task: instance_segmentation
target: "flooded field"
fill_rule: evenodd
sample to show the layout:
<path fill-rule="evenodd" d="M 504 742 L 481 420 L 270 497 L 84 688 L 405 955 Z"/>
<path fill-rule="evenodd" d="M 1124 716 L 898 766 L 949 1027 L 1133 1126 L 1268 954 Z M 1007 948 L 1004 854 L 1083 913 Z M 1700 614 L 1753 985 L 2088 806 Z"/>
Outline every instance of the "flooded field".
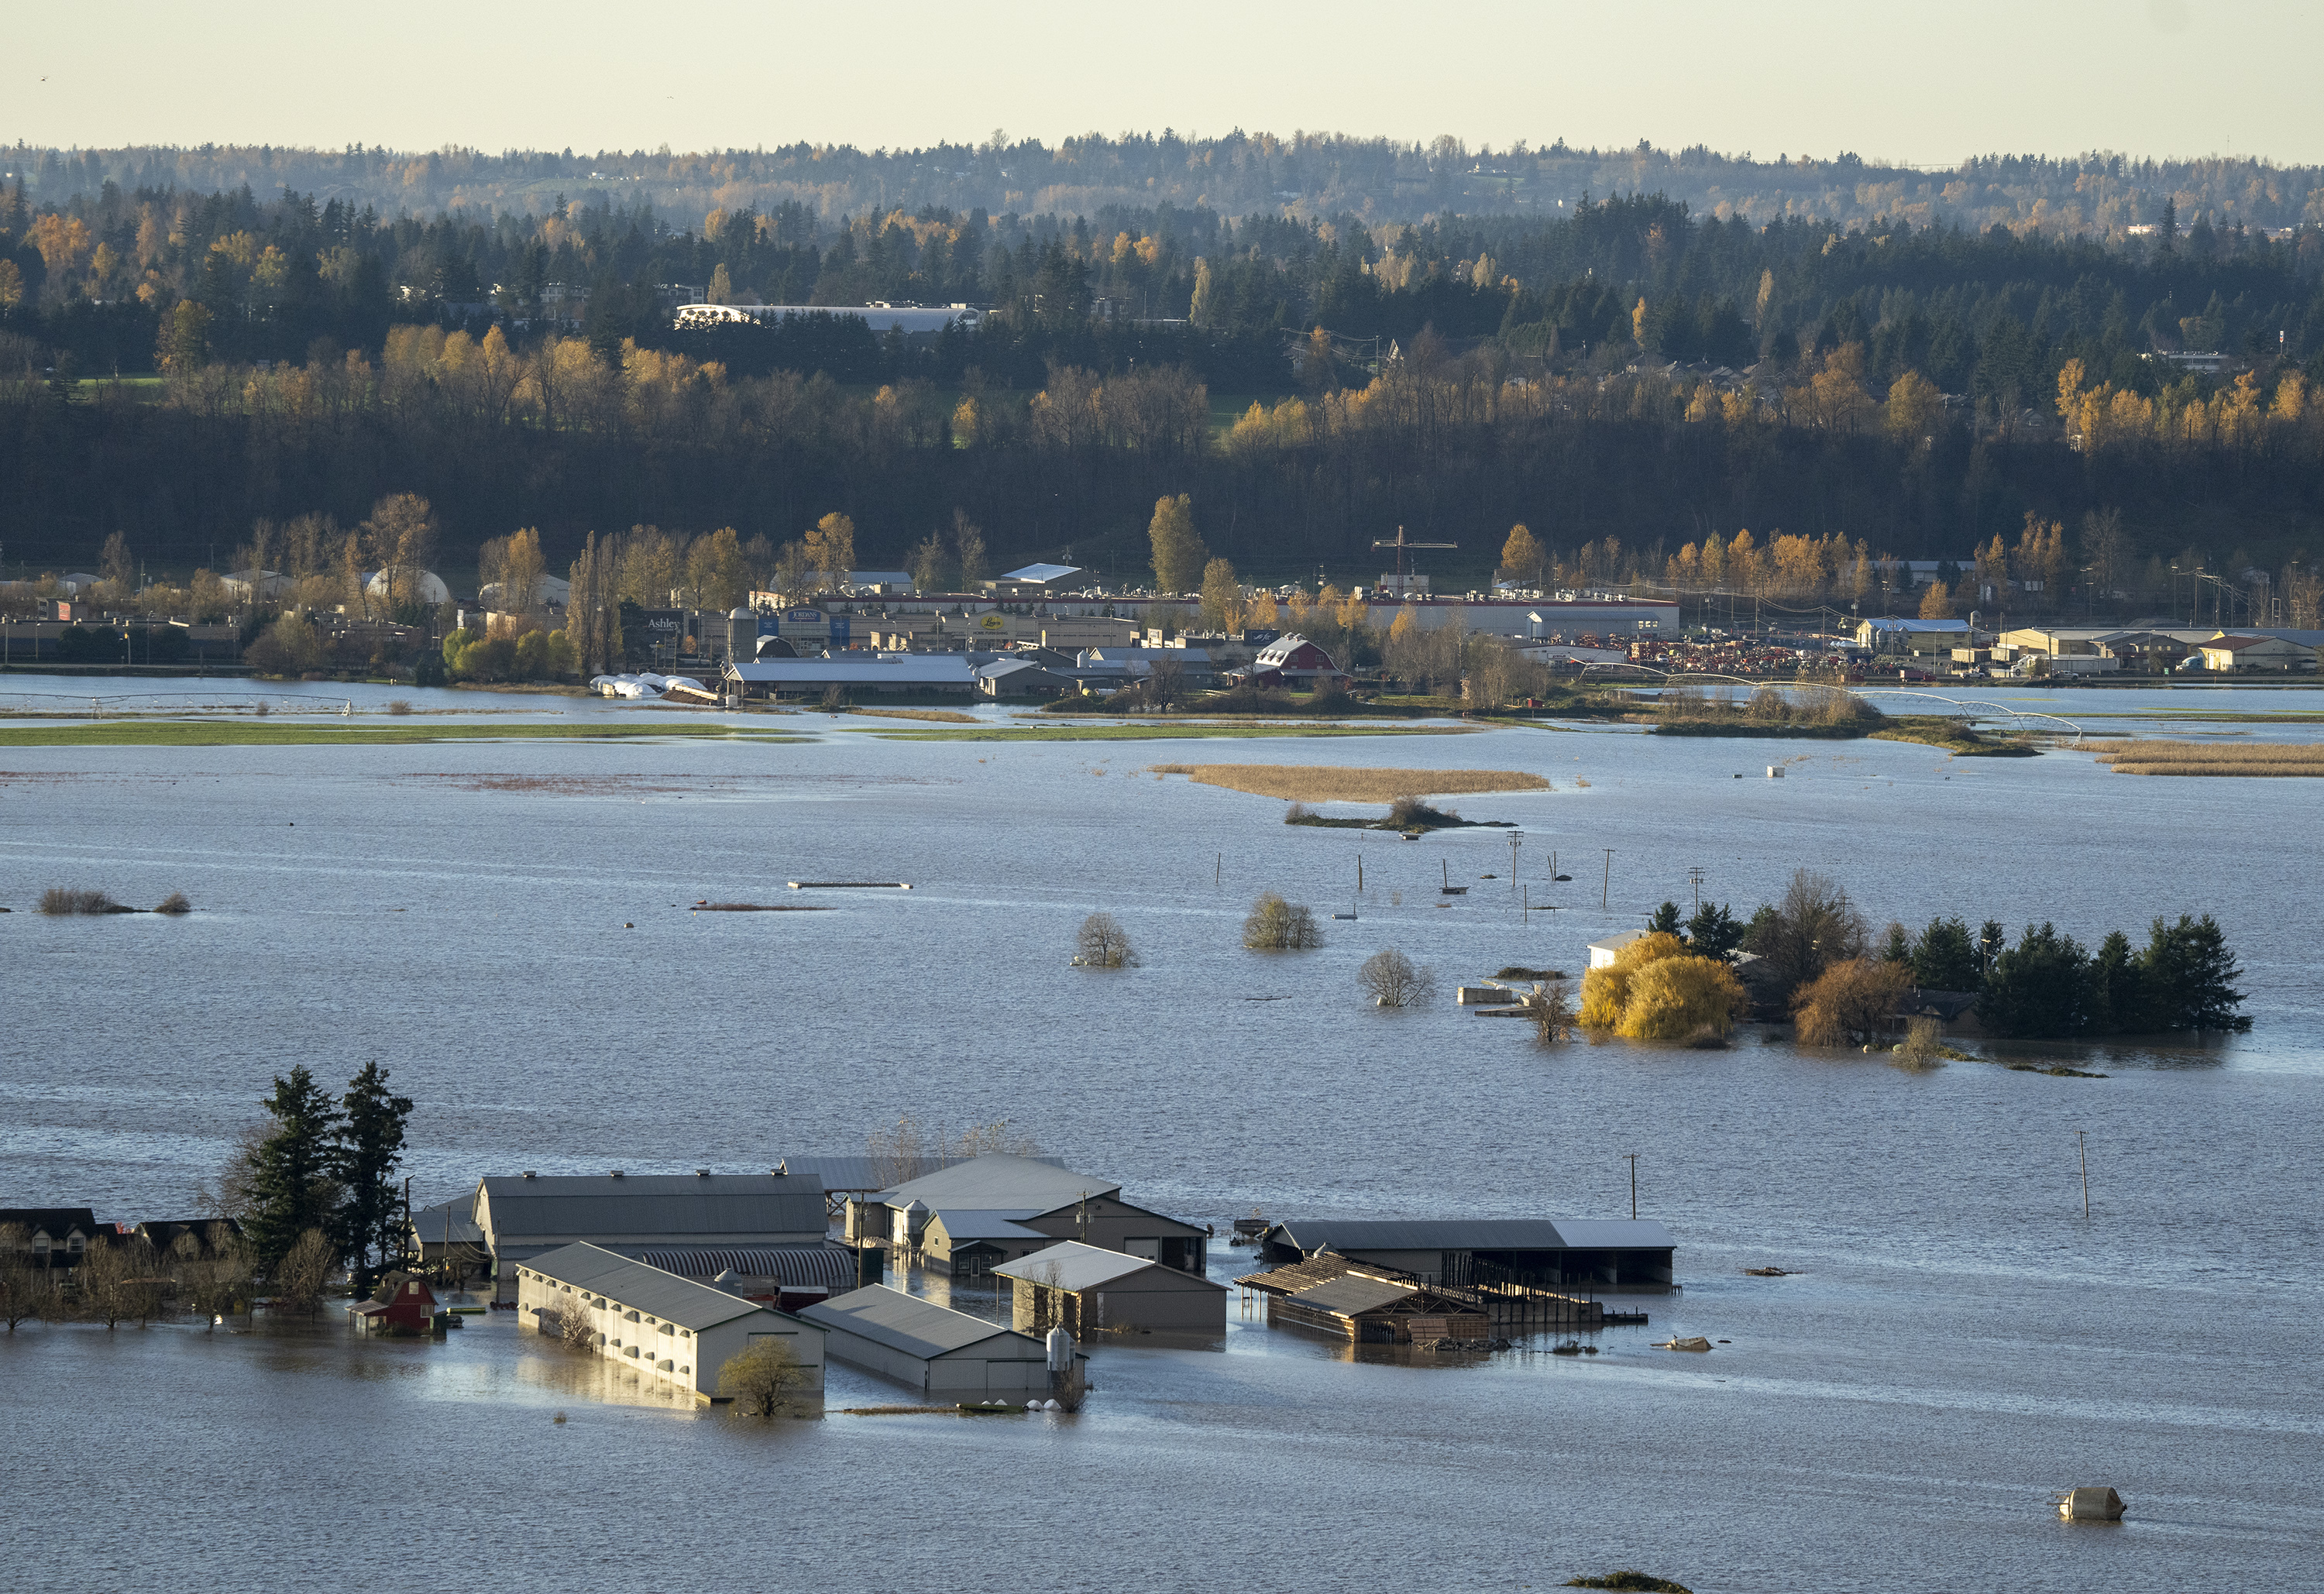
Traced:
<path fill-rule="evenodd" d="M 835 1368 L 825 1419 L 758 1428 L 674 1407 L 493 1318 L 437 1345 L 355 1342 L 337 1323 L 241 1333 L 30 1326 L 0 1343 L 0 1470 L 57 1503 L 165 1492 L 184 1512 L 100 1515 L 75 1534 L 78 1581 L 308 1587 L 324 1561 L 378 1567 L 399 1552 L 508 1582 L 665 1587 L 699 1572 L 866 1589 L 943 1586 L 1378 1588 L 1397 1566 L 1444 1588 L 1521 1588 L 1632 1565 L 1716 1591 L 2292 1586 L 2311 1576 L 2324 1525 L 2312 1489 L 2324 1406 L 2306 1346 L 2317 1314 L 2324 1026 L 2311 783 L 2114 776 L 2080 751 L 1975 760 L 1907 743 L 1675 740 L 1612 726 L 1235 743 L 1232 762 L 1529 770 L 1550 788 L 1449 798 L 1462 814 L 1522 827 L 1395 836 L 1282 825 L 1283 803 L 1149 770 L 1222 756 L 1166 742 L 890 742 L 899 722 L 800 714 L 741 722 L 812 741 L 454 742 L 415 746 L 0 747 L 0 951 L 10 974 L 0 1072 L 0 1204 L 93 1203 L 105 1219 L 179 1214 L 291 1062 L 335 1083 L 377 1057 L 413 1099 L 414 1202 L 444 1200 L 487 1173 L 761 1169 L 781 1154 L 850 1153 L 903 1112 L 954 1126 L 1001 1118 L 1140 1202 L 1225 1229 L 1232 1216 L 1627 1216 L 1634 1151 L 1641 1211 L 1674 1230 L 1683 1289 L 1582 1359 L 1528 1348 L 1458 1365 L 1369 1359 L 1231 1314 L 1222 1350 L 1099 1345 L 1085 1412 L 991 1421 L 835 1414 L 897 1392 Z M 1709 1053 L 1616 1041 L 1536 1049 L 1522 1025 L 1366 1006 L 1355 970 L 1385 945 L 1463 980 L 1513 963 L 1581 972 L 1588 942 L 1701 889 L 1744 917 L 1803 865 L 1841 880 L 1874 920 L 2052 921 L 2084 943 L 2181 911 L 2216 914 L 2242 960 L 2254 1032 L 2200 1046 L 2022 1048 L 2109 1076 L 2082 1080 L 1960 1062 L 1927 1076 L 1757 1039 Z M 2155 731 L 2296 742 L 2321 694 L 1996 688 L 2109 737 Z M 318 686 L 318 708 L 382 724 L 388 698 L 507 719 L 669 713 L 604 702 Z M 1312 953 L 1246 953 L 1239 921 L 1262 889 L 1314 907 L 1327 943 Z M 188 918 L 47 919 L 29 910 L 51 885 L 195 903 Z M 908 880 L 910 893 L 847 893 L 816 914 L 690 914 L 697 900 L 775 902 L 807 878 Z M 1074 926 L 1101 908 L 1121 920 L 1144 958 L 1134 971 L 1070 969 Z M 2131 1503 L 2120 1528 L 2061 1525 L 2051 1492 L 2095 1482 Z M 1704 1358 L 1649 1350 L 1670 1331 L 1729 1341 Z M 2074 1130 L 2088 1131 L 2094 1217 L 2083 1220 Z M 1214 1277 L 1248 1265 L 1219 1242 Z"/>

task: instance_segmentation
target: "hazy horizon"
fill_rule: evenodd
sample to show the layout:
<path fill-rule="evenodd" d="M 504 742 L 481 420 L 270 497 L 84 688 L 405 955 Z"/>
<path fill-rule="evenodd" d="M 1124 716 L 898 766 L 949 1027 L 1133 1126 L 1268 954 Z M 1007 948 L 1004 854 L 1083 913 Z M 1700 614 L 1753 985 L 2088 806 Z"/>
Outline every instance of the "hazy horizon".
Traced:
<path fill-rule="evenodd" d="M 1937 169 L 1997 151 L 2064 157 L 2096 150 L 2160 161 L 2240 156 L 2294 164 L 2324 161 L 2324 125 L 2296 91 L 2271 92 L 2247 63 L 2313 59 L 2324 43 L 2324 13 L 2273 0 L 2225 10 L 2184 0 L 2028 9 L 1972 0 L 1946 13 L 1941 31 L 1822 0 L 1785 0 L 1749 12 L 1668 4 L 1648 14 L 1485 3 L 1413 34 L 1411 13 L 1370 0 L 1235 16 L 1231 35 L 1215 27 L 1108 31 L 1060 6 L 1018 6 L 1003 26 L 964 27 L 925 0 L 903 0 L 884 27 L 712 5 L 681 24 L 637 32 L 632 15 L 595 0 L 560 10 L 554 25 L 424 3 L 385 36 L 369 16 L 230 0 L 189 37 L 180 13 L 135 0 L 120 28 L 92 34 L 77 14 L 50 11 L 23 21 L 6 72 L 6 140 L 63 149 L 218 143 L 434 150 L 717 151 L 823 143 L 874 150 L 985 142 L 998 126 L 1051 145 L 1081 134 L 1340 131 L 1424 143 L 1447 134 L 1473 147 L 1698 145 L 1736 156 L 1840 155 Z"/>

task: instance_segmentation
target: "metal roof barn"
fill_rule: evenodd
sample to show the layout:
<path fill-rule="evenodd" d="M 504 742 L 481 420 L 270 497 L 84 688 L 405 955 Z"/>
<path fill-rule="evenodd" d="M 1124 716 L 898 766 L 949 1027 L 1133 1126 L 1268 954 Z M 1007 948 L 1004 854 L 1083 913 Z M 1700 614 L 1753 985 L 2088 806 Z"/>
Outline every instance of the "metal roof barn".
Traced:
<path fill-rule="evenodd" d="M 585 1242 L 559 1248 L 527 1261 L 517 1269 L 520 1320 L 548 1333 L 563 1334 L 568 1313 L 586 1315 L 599 1354 L 635 1364 L 640 1374 L 687 1387 L 701 1400 L 713 1397 L 724 1362 L 764 1338 L 787 1345 L 807 1376 L 806 1387 L 821 1388 L 825 1331 L 796 1316 Z"/>
<path fill-rule="evenodd" d="M 1409 1275 L 1419 1281 L 1455 1286 L 1520 1283 L 1536 1288 L 1667 1288 L 1672 1283 L 1675 1242 L 1662 1223 L 1650 1220 L 1515 1220 L 1461 1219 L 1433 1221 L 1300 1221 L 1276 1224 L 1260 1240 L 1262 1254 L 1272 1262 L 1293 1262 L 1327 1251 Z"/>
<path fill-rule="evenodd" d="M 1203 1276 L 1141 1257 L 1067 1240 L 991 1269 L 1011 1281 L 1012 1322 L 1019 1330 L 1037 1337 L 1059 1325 L 1084 1339 L 1100 1332 L 1176 1332 L 1223 1337 L 1228 1288 Z"/>
<path fill-rule="evenodd" d="M 804 1309 L 800 1315 L 826 1331 L 829 1356 L 918 1389 L 928 1396 L 966 1400 L 1045 1395 L 1050 1386 L 1045 1345 L 1028 1336 L 882 1285 L 873 1285 Z"/>
<path fill-rule="evenodd" d="M 917 1199 L 935 1209 L 994 1211 L 1022 1210 L 1028 1215 L 1049 1212 L 1084 1197 L 1119 1193 L 1120 1184 L 1064 1168 L 1052 1160 L 994 1153 L 955 1164 L 881 1192 L 881 1202 L 897 1208 Z"/>
<path fill-rule="evenodd" d="M 805 1175 L 688 1175 L 492 1176 L 480 1180 L 473 1215 L 498 1264 L 500 1289 L 503 1296 L 512 1282 L 512 1266 L 558 1247 L 584 1240 L 604 1246 L 812 1244 L 824 1239 L 827 1226 L 822 1185 Z"/>

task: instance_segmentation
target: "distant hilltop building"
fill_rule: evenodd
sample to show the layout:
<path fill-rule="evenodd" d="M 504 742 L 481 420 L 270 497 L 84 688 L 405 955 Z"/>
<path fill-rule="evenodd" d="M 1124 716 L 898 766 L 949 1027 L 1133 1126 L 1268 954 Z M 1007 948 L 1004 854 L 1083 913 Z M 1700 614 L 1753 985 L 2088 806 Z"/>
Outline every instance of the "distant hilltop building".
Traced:
<path fill-rule="evenodd" d="M 964 303 L 939 307 L 877 303 L 857 306 L 754 305 L 693 303 L 677 307 L 672 325 L 679 330 L 704 329 L 724 325 L 779 323 L 786 318 L 819 316 L 862 318 L 876 336 L 894 332 L 908 337 L 933 336 L 955 323 L 964 331 L 981 325 L 984 312 Z"/>

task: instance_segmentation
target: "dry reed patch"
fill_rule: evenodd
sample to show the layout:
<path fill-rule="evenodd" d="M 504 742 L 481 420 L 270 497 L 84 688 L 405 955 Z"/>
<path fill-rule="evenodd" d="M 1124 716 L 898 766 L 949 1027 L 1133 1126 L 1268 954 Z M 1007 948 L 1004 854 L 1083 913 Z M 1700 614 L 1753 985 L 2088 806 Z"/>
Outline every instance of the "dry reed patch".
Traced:
<path fill-rule="evenodd" d="M 2099 762 L 2117 772 L 2139 775 L 2239 777 L 2324 777 L 2324 744 L 2255 743 L 2227 745 L 2156 740 L 2088 743 Z"/>
<path fill-rule="evenodd" d="M 1375 769 L 1333 767 L 1219 764 L 1157 767 L 1168 772 L 1185 771 L 1193 781 L 1285 800 L 1309 803 L 1330 802 L 1388 803 L 1398 797 L 1551 789 L 1550 782 L 1540 776 L 1520 771 L 1471 769 Z"/>

